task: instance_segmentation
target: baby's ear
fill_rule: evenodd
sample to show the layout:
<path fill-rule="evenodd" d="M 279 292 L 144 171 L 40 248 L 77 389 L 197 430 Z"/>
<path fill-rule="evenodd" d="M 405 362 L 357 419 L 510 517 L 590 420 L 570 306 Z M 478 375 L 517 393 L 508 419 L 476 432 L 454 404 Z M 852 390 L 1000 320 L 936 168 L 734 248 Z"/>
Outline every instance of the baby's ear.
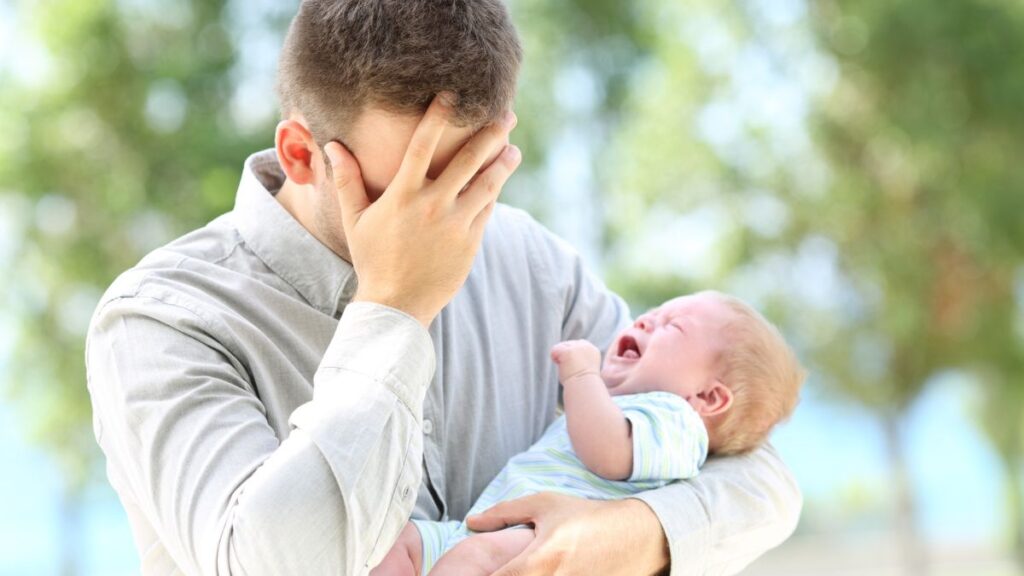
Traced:
<path fill-rule="evenodd" d="M 703 417 L 710 417 L 722 414 L 730 408 L 733 401 L 733 392 L 719 380 L 715 380 L 707 389 L 690 398 L 691 403 L 696 411 Z"/>

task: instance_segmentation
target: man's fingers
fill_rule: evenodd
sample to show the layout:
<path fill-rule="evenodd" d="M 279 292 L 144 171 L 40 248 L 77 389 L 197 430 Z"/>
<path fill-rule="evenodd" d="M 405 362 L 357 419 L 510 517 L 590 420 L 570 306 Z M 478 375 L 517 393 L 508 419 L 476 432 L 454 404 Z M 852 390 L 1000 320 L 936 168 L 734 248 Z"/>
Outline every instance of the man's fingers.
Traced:
<path fill-rule="evenodd" d="M 480 242 L 485 231 L 486 225 L 492 215 L 496 202 L 497 201 L 492 201 L 477 214 L 469 229 L 469 232 L 472 238 L 478 243 Z"/>
<path fill-rule="evenodd" d="M 541 526 L 543 513 L 556 506 L 563 497 L 549 492 L 542 492 L 516 499 L 499 503 L 479 515 L 470 516 L 466 518 L 469 528 L 475 531 L 491 531 L 520 524 L 535 524 L 535 537 L 525 550 L 495 572 L 491 576 L 539 576 L 556 573 L 558 558 L 544 553 L 543 547 L 547 538 Z"/>
<path fill-rule="evenodd" d="M 448 190 L 453 197 L 457 194 L 474 178 L 491 155 L 507 138 L 509 133 L 514 127 L 517 121 L 516 116 L 509 110 L 502 120 L 488 125 L 476 133 L 459 151 L 437 179 L 437 184 L 440 190 Z"/>
<path fill-rule="evenodd" d="M 468 527 L 474 531 L 487 532 L 502 529 L 509 526 L 531 523 L 538 512 L 537 503 L 537 494 L 499 503 L 479 514 L 468 516 L 466 520 Z"/>
<path fill-rule="evenodd" d="M 459 210 L 474 217 L 471 226 L 475 228 L 480 225 L 478 221 L 484 210 L 490 208 L 497 199 L 505 183 L 520 164 L 522 159 L 520 150 L 515 145 L 508 145 L 486 170 L 474 179 L 472 183 L 458 198 Z"/>
<path fill-rule="evenodd" d="M 346 230 L 350 229 L 357 217 L 371 204 L 366 194 L 359 164 L 349 151 L 338 142 L 332 141 L 327 144 L 324 149 L 331 165 L 333 179 L 342 215 L 343 225 Z"/>
<path fill-rule="evenodd" d="M 418 192 L 421 183 L 426 177 L 430 164 L 440 140 L 449 122 L 455 97 L 452 93 L 444 92 L 435 96 L 413 134 L 398 172 L 396 178 L 408 184 Z"/>
<path fill-rule="evenodd" d="M 493 508 L 483 513 L 466 517 L 467 526 L 472 530 L 479 532 L 489 532 L 503 529 L 507 527 L 531 522 L 529 515 L 507 515 L 495 513 Z"/>

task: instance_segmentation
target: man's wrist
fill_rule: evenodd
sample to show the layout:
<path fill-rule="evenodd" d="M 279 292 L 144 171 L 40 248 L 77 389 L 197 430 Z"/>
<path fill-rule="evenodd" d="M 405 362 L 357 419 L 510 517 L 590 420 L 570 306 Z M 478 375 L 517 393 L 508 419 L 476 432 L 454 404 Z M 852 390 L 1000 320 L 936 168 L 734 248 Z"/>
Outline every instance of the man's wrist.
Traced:
<path fill-rule="evenodd" d="M 436 314 L 426 314 L 394 295 L 370 294 L 357 290 L 351 302 L 366 302 L 388 307 L 413 318 L 425 328 L 428 329 Z"/>
<path fill-rule="evenodd" d="M 344 393 L 345 389 L 334 385 L 322 386 L 321 371 L 343 369 L 348 372 L 361 374 L 373 380 L 388 385 L 400 400 L 416 413 L 436 367 L 435 349 L 429 333 L 413 318 L 404 312 L 372 302 L 350 302 L 344 310 L 314 378 L 314 399 L 325 395 L 336 396 Z"/>
<path fill-rule="evenodd" d="M 619 508 L 618 513 L 628 518 L 628 525 L 635 527 L 631 532 L 632 542 L 635 547 L 635 554 L 633 558 L 638 574 L 659 575 L 668 575 L 671 569 L 669 543 L 660 520 L 652 508 L 642 500 L 634 498 L 627 498 L 615 501 Z"/>

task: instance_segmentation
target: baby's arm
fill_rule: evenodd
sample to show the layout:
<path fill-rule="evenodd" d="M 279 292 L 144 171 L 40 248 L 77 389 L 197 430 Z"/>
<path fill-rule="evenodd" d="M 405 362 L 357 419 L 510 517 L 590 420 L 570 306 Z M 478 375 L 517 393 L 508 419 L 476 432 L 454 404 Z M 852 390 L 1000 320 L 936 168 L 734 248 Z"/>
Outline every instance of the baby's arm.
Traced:
<path fill-rule="evenodd" d="M 601 477 L 611 480 L 627 480 L 632 473 L 633 451 L 630 424 L 619 407 L 614 402 L 600 374 L 600 352 L 592 343 L 582 340 L 558 343 L 552 350 L 552 358 L 558 366 L 560 380 L 564 388 L 563 397 L 569 435 L 574 451 L 588 469 Z"/>

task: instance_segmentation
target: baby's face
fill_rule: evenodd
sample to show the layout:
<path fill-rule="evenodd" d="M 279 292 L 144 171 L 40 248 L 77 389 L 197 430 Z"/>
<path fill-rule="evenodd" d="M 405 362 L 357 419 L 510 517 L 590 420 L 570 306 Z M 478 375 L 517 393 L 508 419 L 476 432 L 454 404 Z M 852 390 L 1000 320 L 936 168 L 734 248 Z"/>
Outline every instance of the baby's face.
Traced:
<path fill-rule="evenodd" d="M 601 374 L 612 395 L 619 395 L 653 391 L 667 391 L 688 399 L 702 392 L 719 377 L 716 359 L 726 345 L 725 326 L 734 313 L 712 293 L 700 293 L 673 299 L 638 317 L 632 326 L 622 331 L 613 342 L 606 354 Z"/>

